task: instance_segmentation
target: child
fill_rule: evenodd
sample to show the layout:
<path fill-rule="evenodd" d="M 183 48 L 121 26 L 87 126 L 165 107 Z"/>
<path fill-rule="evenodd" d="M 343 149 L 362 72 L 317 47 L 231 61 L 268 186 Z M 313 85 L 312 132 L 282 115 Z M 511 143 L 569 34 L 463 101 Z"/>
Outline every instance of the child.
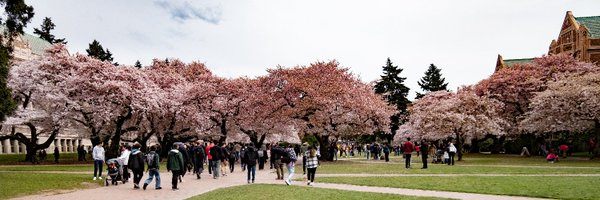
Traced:
<path fill-rule="evenodd" d="M 443 164 L 451 162 L 450 161 L 450 159 L 448 151 L 444 151 L 443 157 L 444 161 L 444 163 Z"/>

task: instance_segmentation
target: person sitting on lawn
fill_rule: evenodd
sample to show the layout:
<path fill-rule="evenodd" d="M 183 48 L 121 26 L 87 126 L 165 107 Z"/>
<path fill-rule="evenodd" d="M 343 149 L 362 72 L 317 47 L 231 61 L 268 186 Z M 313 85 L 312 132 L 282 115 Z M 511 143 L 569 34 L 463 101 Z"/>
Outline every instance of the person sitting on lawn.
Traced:
<path fill-rule="evenodd" d="M 547 156 L 546 158 L 548 162 L 552 163 L 557 162 L 559 157 L 553 152 L 555 151 L 550 151 Z"/>

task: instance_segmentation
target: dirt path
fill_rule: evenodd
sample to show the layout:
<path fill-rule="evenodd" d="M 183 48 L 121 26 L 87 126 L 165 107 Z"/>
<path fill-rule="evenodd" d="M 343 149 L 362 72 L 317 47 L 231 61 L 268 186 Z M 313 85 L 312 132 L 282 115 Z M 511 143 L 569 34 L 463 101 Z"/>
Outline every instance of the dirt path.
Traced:
<path fill-rule="evenodd" d="M 82 199 L 97 200 L 112 199 L 116 197 L 120 199 L 142 199 L 147 200 L 162 199 L 185 199 L 217 189 L 234 186 L 247 184 L 246 179 L 246 173 L 241 172 L 238 168 L 236 172 L 227 176 L 218 179 L 214 179 L 207 173 L 203 174 L 202 179 L 198 180 L 190 174 L 185 176 L 179 186 L 180 191 L 171 191 L 171 173 L 161 173 L 161 182 L 162 190 L 154 190 L 154 183 L 151 183 L 146 191 L 142 190 L 132 190 L 133 185 L 131 182 L 114 186 L 77 190 L 61 194 L 51 193 L 22 197 L 16 199 L 57 200 Z M 355 191 L 385 193 L 417 196 L 436 197 L 463 199 L 479 199 L 483 200 L 496 199 L 517 200 L 536 199 L 532 198 L 465 193 L 421 190 L 393 188 L 360 186 L 340 184 L 316 183 L 314 187 Z M 256 183 L 269 184 L 279 184 L 284 185 L 283 181 L 274 179 L 276 175 L 270 170 L 257 171 L 257 178 Z M 327 176 L 405 176 L 404 174 L 390 175 L 356 174 L 318 174 L 322 177 Z M 296 181 L 295 185 L 307 187 L 304 182 Z M 427 174 L 424 176 L 434 176 L 438 174 Z M 295 178 L 301 178 L 301 174 L 297 174 Z M 147 177 L 146 173 L 142 182 Z"/>

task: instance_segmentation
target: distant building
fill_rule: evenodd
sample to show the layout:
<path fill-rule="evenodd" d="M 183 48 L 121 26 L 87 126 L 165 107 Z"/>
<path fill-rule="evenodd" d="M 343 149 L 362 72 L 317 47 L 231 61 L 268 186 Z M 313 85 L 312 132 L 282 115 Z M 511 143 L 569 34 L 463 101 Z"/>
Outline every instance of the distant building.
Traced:
<path fill-rule="evenodd" d="M 566 15 L 563 21 L 560 32 L 557 39 L 551 41 L 548 52 L 549 55 L 553 54 L 566 53 L 581 61 L 595 63 L 600 63 L 600 16 L 574 17 L 571 11 L 567 11 Z M 504 60 L 501 55 L 498 55 L 495 71 L 497 71 L 505 67 L 510 67 L 511 65 L 529 63 L 533 61 L 533 58 L 513 59 Z"/>

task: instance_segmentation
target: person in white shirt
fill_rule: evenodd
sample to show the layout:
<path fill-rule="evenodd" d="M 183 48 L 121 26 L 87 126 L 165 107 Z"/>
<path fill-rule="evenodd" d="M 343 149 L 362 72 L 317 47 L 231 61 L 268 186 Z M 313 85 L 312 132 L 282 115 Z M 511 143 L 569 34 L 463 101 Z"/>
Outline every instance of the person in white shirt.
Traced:
<path fill-rule="evenodd" d="M 121 156 L 118 157 L 118 158 L 123 164 L 123 181 L 124 183 L 128 181 L 129 179 L 128 162 L 130 153 L 131 153 L 127 146 L 126 145 L 122 145 L 121 148 Z"/>
<path fill-rule="evenodd" d="M 101 180 L 102 179 L 102 175 L 103 165 L 105 157 L 105 151 L 103 147 L 103 142 L 98 143 L 93 149 L 93 154 L 92 154 L 94 161 L 94 175 L 93 180 L 96 180 L 97 178 Z"/>

